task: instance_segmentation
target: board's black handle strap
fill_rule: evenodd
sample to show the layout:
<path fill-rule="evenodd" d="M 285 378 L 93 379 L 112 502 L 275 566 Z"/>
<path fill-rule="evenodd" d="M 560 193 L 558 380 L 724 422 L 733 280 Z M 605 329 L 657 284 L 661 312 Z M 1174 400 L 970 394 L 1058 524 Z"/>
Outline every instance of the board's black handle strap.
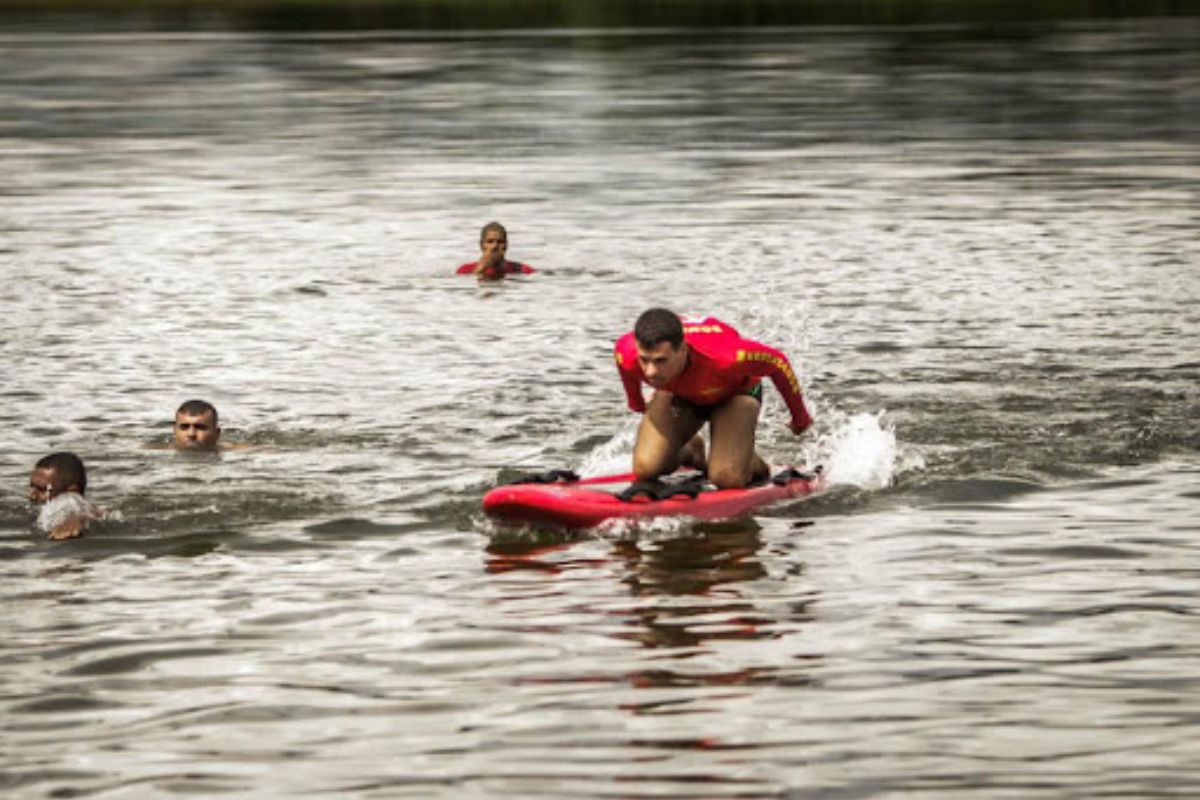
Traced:
<path fill-rule="evenodd" d="M 552 469 L 542 472 L 525 474 L 507 482 L 505 485 L 528 484 L 547 484 L 563 482 L 575 482 L 580 480 L 580 475 L 569 469 Z"/>
<path fill-rule="evenodd" d="M 705 488 L 702 480 L 689 481 L 678 483 L 669 483 L 654 480 L 650 481 L 640 481 L 633 483 L 625 489 L 615 495 L 620 501 L 631 502 L 639 497 L 657 501 L 679 496 L 694 498 Z"/>
<path fill-rule="evenodd" d="M 643 496 L 650 500 L 656 499 L 659 486 L 658 482 L 654 481 L 639 481 L 631 484 L 623 490 L 615 495 L 616 498 L 625 502 L 630 502 L 639 496 Z"/>
<path fill-rule="evenodd" d="M 822 467 L 818 466 L 812 471 L 804 471 L 791 467 L 783 469 L 771 477 L 771 483 L 782 486 L 794 480 L 803 480 L 810 481 L 815 479 L 817 475 L 822 472 Z"/>

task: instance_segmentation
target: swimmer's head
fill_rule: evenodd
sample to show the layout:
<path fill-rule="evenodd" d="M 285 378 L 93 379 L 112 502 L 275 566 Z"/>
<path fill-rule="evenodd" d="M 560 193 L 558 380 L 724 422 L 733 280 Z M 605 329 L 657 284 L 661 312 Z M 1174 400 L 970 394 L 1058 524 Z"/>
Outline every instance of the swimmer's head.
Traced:
<path fill-rule="evenodd" d="M 481 230 L 480 238 L 481 244 L 490 238 L 494 238 L 498 237 L 499 240 L 507 243 L 507 232 L 504 226 L 498 222 L 493 221 L 486 224 Z"/>
<path fill-rule="evenodd" d="M 44 504 L 64 493 L 75 492 L 81 495 L 85 493 L 87 481 L 85 468 L 81 459 L 72 452 L 58 452 L 49 455 L 38 461 L 31 474 L 28 497 L 31 502 L 39 505 Z"/>
<path fill-rule="evenodd" d="M 503 225 L 497 222 L 490 222 L 481 229 L 480 240 L 480 247 L 483 254 L 495 252 L 503 256 L 507 249 L 507 232 Z"/>
<path fill-rule="evenodd" d="M 188 400 L 177 409 L 173 426 L 173 439 L 176 447 L 192 450 L 209 450 L 216 449 L 220 434 L 217 411 L 214 406 L 204 400 Z"/>

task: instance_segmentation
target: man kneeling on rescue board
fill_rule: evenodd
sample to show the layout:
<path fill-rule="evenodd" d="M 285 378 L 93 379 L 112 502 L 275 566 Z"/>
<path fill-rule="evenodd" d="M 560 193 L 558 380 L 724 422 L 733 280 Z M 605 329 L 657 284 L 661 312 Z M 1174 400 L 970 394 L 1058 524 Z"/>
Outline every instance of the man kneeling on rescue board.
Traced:
<path fill-rule="evenodd" d="M 784 353 L 758 342 L 744 338 L 730 325 L 712 317 L 683 319 L 665 308 L 651 308 L 640 315 L 632 332 L 626 334 L 615 344 L 615 357 L 631 411 L 643 414 L 633 454 L 633 471 L 639 480 L 650 480 L 674 471 L 682 462 L 697 465 L 697 444 L 702 453 L 703 443 L 696 437 L 706 422 L 710 424 L 710 451 L 707 461 L 708 479 L 720 489 L 737 488 L 768 477 L 769 467 L 755 450 L 755 434 L 762 398 L 761 378 L 769 377 L 783 397 L 791 415 L 790 429 L 799 436 L 813 421 L 806 407 L 794 372 Z M 647 404 L 642 394 L 642 382 L 656 390 Z"/>

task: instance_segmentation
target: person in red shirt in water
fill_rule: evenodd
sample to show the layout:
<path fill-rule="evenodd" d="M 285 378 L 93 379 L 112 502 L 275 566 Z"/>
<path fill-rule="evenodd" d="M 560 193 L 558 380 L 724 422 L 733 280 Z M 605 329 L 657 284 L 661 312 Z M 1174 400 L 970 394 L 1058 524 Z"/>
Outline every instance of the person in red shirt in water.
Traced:
<path fill-rule="evenodd" d="M 794 372 L 784 353 L 761 343 L 741 337 L 735 328 L 715 318 L 683 319 L 667 309 L 653 308 L 640 315 L 632 332 L 626 334 L 615 344 L 615 357 L 631 411 L 643 414 L 633 453 L 633 471 L 639 480 L 650 480 L 675 470 L 681 465 L 705 467 L 703 440 L 697 435 L 707 421 L 710 425 L 710 451 L 707 458 L 708 479 L 719 488 L 738 488 L 769 476 L 769 467 L 755 449 L 755 433 L 762 400 L 761 378 L 769 377 L 783 397 L 791 416 L 790 428 L 798 436 L 813 423 Z M 642 395 L 642 382 L 656 389 L 648 403 Z"/>
<path fill-rule="evenodd" d="M 510 274 L 532 274 L 535 269 L 523 263 L 508 261 L 505 257 L 507 249 L 507 231 L 499 222 L 490 222 L 482 228 L 480 242 L 481 256 L 478 261 L 466 263 L 457 268 L 456 273 L 460 275 L 471 274 L 475 275 L 481 280 L 499 280 Z"/>

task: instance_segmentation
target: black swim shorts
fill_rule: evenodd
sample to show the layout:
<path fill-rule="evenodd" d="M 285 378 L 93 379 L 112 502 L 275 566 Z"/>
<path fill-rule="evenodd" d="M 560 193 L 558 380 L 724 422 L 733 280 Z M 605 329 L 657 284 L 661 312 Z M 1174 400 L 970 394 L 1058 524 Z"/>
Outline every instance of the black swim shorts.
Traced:
<path fill-rule="evenodd" d="M 676 413 L 685 408 L 689 410 L 700 419 L 707 421 L 711 418 L 712 413 L 720 404 L 699 404 L 676 395 L 672 400 L 672 405 Z M 757 381 L 739 394 L 750 396 L 762 405 L 762 381 Z"/>

